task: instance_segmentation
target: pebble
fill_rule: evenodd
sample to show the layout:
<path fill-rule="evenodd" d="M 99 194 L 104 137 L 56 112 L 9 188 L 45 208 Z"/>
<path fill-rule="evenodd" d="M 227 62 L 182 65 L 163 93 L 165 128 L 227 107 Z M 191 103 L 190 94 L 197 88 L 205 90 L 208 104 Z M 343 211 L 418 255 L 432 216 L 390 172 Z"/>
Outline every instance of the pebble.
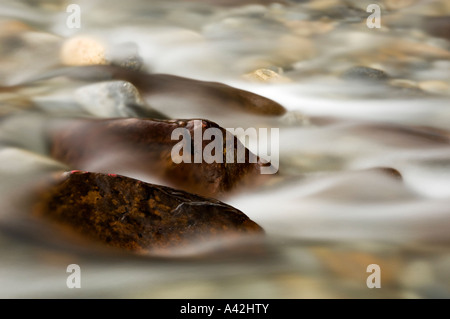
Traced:
<path fill-rule="evenodd" d="M 60 58 L 62 63 L 69 66 L 77 66 L 90 65 L 107 64 L 106 53 L 106 45 L 99 40 L 93 37 L 89 36 L 76 36 L 65 41 L 62 46 L 60 53 Z"/>
<path fill-rule="evenodd" d="M 429 81 L 423 81 L 418 83 L 418 87 L 424 91 L 434 94 L 440 94 L 445 95 L 450 93 L 450 84 L 443 81 L 431 80 Z"/>
<path fill-rule="evenodd" d="M 356 66 L 349 69 L 342 74 L 341 77 L 348 80 L 361 80 L 378 81 L 382 81 L 387 80 L 389 76 L 384 72 L 384 71 L 364 66 Z"/>
<path fill-rule="evenodd" d="M 272 83 L 276 82 L 277 83 L 283 83 L 290 82 L 290 79 L 287 78 L 281 75 L 280 74 L 269 69 L 258 69 L 253 72 L 245 74 L 243 77 L 248 80 L 251 81 L 255 82 Z"/>
<path fill-rule="evenodd" d="M 182 253 L 187 246 L 192 245 L 210 244 L 215 241 L 222 246 L 226 240 L 234 240 L 248 236 L 260 236 L 264 234 L 263 229 L 240 211 L 217 200 L 203 197 L 172 188 L 146 183 L 120 175 L 73 171 L 68 173 L 57 183 L 43 192 L 34 210 L 34 214 L 58 223 L 89 239 L 94 240 L 106 245 L 132 251 L 141 254 L 155 253 L 160 254 Z"/>
<path fill-rule="evenodd" d="M 408 89 L 417 89 L 418 87 L 418 83 L 412 80 L 406 79 L 393 79 L 388 82 L 391 86 L 396 87 Z"/>

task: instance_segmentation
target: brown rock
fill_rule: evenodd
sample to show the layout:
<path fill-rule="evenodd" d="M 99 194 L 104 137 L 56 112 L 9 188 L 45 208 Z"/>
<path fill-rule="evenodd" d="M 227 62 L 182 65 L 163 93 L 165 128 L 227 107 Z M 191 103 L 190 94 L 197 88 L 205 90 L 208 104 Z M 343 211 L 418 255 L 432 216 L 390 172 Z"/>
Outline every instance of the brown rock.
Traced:
<path fill-rule="evenodd" d="M 67 68 L 52 72 L 34 80 L 40 80 L 60 76 L 65 76 L 78 80 L 90 81 L 111 80 L 121 80 L 131 82 L 139 91 L 147 102 L 156 109 L 160 108 L 163 113 L 167 114 L 166 110 L 168 106 L 175 105 L 181 109 L 188 109 L 192 117 L 203 117 L 212 118 L 206 114 L 229 116 L 231 111 L 236 113 L 269 116 L 279 116 L 286 113 L 286 108 L 274 101 L 251 92 L 239 89 L 217 82 L 201 81 L 188 78 L 165 74 L 151 74 L 127 69 L 115 66 L 101 65 L 82 66 Z"/>
<path fill-rule="evenodd" d="M 260 163 L 258 158 L 245 148 L 245 163 L 237 163 L 237 147 L 242 145 L 233 135 L 234 155 L 233 163 L 226 163 L 226 131 L 215 123 L 205 120 L 152 120 L 130 119 L 96 120 L 85 119 L 83 120 L 70 120 L 54 127 L 50 132 L 51 156 L 69 165 L 74 169 L 120 174 L 181 189 L 206 196 L 217 196 L 235 189 L 239 185 L 254 184 L 261 179 L 267 178 L 268 175 L 261 175 L 261 169 L 265 164 Z M 183 161 L 177 164 L 173 161 L 171 152 L 174 146 L 181 141 L 181 136 L 171 140 L 171 133 L 178 128 L 186 128 L 189 132 L 192 146 L 195 138 L 201 130 L 194 128 L 195 123 L 200 123 L 202 133 L 209 128 L 217 128 L 223 133 L 223 152 L 222 162 L 206 163 L 204 157 L 201 163 L 194 163 L 194 152 L 200 145 L 191 147 L 190 163 Z M 201 144 L 202 150 L 212 141 L 204 140 Z M 250 162 L 251 156 L 255 156 L 255 160 Z M 176 153 L 183 156 L 183 151 Z"/>
<path fill-rule="evenodd" d="M 113 174 L 104 174 L 74 171 L 66 173 L 61 181 L 42 195 L 34 211 L 36 216 L 47 218 L 59 225 L 93 240 L 112 246 L 141 253 L 168 252 L 172 249 L 185 247 L 194 243 L 225 240 L 263 234 L 262 228 L 252 221 L 242 212 L 217 200 L 210 199 L 167 187 L 144 183 L 130 178 Z"/>
<path fill-rule="evenodd" d="M 444 38 L 450 40 L 450 16 L 432 16 L 428 17 L 425 17 L 423 22 L 423 26 L 426 31 L 430 34 L 434 36 Z"/>

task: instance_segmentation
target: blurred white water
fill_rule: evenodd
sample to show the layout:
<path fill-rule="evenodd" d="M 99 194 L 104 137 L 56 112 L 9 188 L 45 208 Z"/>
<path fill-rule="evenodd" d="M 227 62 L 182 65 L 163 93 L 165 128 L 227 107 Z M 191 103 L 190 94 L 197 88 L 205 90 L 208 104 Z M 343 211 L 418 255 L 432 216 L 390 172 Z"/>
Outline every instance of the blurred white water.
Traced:
<path fill-rule="evenodd" d="M 439 1 L 418 1 L 416 5 L 384 12 L 382 30 L 368 29 L 365 25 L 366 13 L 352 1 L 304 1 L 287 6 L 279 4 L 224 7 L 186 1 L 134 1 L 117 1 L 77 1 L 82 9 L 82 29 L 68 29 L 65 24 L 65 1 L 3 1 L 0 7 L 0 22 L 18 20 L 34 30 L 11 35 L 0 33 L 1 49 L 16 42 L 4 40 L 16 36 L 21 40 L 13 51 L 1 50 L 2 85 L 19 83 L 31 77 L 47 72 L 60 64 L 60 47 L 66 39 L 81 35 L 95 38 L 104 45 L 109 56 L 121 56 L 123 48 L 134 47 L 142 59 L 144 70 L 224 83 L 268 97 L 291 111 L 281 119 L 266 119 L 229 114 L 212 115 L 214 120 L 225 127 L 257 126 L 280 127 L 280 175 L 270 184 L 232 196 L 224 200 L 243 212 L 265 229 L 269 253 L 264 257 L 233 256 L 222 259 L 147 258 L 128 255 L 97 254 L 70 245 L 51 234 L 42 234 L 31 225 L 23 210 L 32 201 L 29 187 L 69 168 L 49 158 L 43 133 L 47 116 L 95 116 L 77 102 L 76 91 L 89 84 L 61 78 L 13 92 L 0 92 L 1 109 L 11 115 L 0 120 L 0 298 L 25 297 L 222 298 L 448 298 L 450 294 L 450 213 L 449 209 L 450 191 L 450 91 L 450 42 L 428 34 L 421 28 L 421 15 L 450 14 L 450 8 Z M 384 70 L 390 77 L 388 81 L 345 80 L 339 75 L 356 64 Z M 183 99 L 168 106 L 163 100 L 147 98 L 146 103 L 169 117 L 201 117 L 203 110 L 185 109 Z M 76 291 L 67 288 L 65 266 L 77 262 L 83 269 L 83 288 Z M 383 289 L 368 289 L 366 285 L 366 266 L 372 263 L 380 264 L 384 276 Z M 287 81 L 253 81 L 244 76 L 258 69 L 270 69 Z M 399 87 L 392 80 L 405 80 Z M 382 168 L 393 168 L 400 176 Z M 101 102 L 102 94 L 91 100 Z"/>

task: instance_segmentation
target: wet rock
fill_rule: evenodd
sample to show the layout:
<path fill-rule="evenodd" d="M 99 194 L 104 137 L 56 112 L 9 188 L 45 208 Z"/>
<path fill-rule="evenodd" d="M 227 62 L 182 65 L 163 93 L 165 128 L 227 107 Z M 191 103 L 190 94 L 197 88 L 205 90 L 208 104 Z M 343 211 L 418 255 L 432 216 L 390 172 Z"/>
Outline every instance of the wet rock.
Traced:
<path fill-rule="evenodd" d="M 410 199 L 415 198 L 416 194 L 407 188 L 403 182 L 402 175 L 395 169 L 386 167 L 381 167 L 349 172 L 345 174 L 341 173 L 337 173 L 335 179 L 325 188 L 310 197 L 326 201 L 340 202 L 367 203 L 406 201 Z"/>
<path fill-rule="evenodd" d="M 60 58 L 62 63 L 66 65 L 73 66 L 92 65 L 103 64 L 107 64 L 106 55 L 106 45 L 99 40 L 95 38 L 88 36 L 79 36 L 68 39 L 64 42 L 61 49 L 60 54 Z"/>
<path fill-rule="evenodd" d="M 418 87 L 418 86 L 417 82 L 411 80 L 405 79 L 393 79 L 389 81 L 389 84 L 394 87 L 405 89 L 417 89 Z"/>
<path fill-rule="evenodd" d="M 252 127 L 275 127 L 267 122 L 272 122 L 286 113 L 286 109 L 278 103 L 270 99 L 254 93 L 217 82 L 202 81 L 165 74 L 152 74 L 137 72 L 114 66 L 98 66 L 84 66 L 58 69 L 31 80 L 26 84 L 30 84 L 36 81 L 51 80 L 61 77 L 71 80 L 90 82 L 120 80 L 132 83 L 138 90 L 147 105 L 173 119 L 184 118 L 206 118 L 219 124 L 223 127 L 245 128 Z"/>
<path fill-rule="evenodd" d="M 266 164 L 261 163 L 258 158 L 244 147 L 244 153 L 245 163 L 237 163 L 238 150 L 243 146 L 233 135 L 231 140 L 234 148 L 234 157 L 232 162 L 227 163 L 226 152 L 230 153 L 230 148 L 227 144 L 226 131 L 215 123 L 205 120 L 166 120 L 116 119 L 114 120 L 73 120 L 60 123 L 50 130 L 50 147 L 52 156 L 76 169 L 108 173 L 116 173 L 181 189 L 206 196 L 219 196 L 236 189 L 240 186 L 256 185 L 269 175 L 260 175 L 263 168 L 269 169 Z M 200 162 L 195 163 L 195 152 L 205 154 L 205 147 L 212 143 L 210 140 L 202 140 L 201 134 L 209 128 L 217 128 L 223 135 L 223 140 L 213 152 L 219 152 L 219 164 L 215 159 L 210 164 L 206 162 L 204 155 Z M 182 137 L 176 136 L 172 141 L 171 134 L 176 128 L 185 129 L 190 133 L 185 143 L 191 145 L 191 154 L 184 154 L 184 150 L 179 150 L 176 156 L 180 163 L 175 163 L 172 157 L 172 150 L 176 144 L 181 143 Z M 186 155 L 189 159 L 190 163 L 184 160 Z M 200 143 L 196 142 L 199 136 Z M 252 157 L 255 162 L 250 162 Z"/>
<path fill-rule="evenodd" d="M 57 76 L 66 76 L 73 79 L 87 81 L 122 80 L 134 84 L 146 101 L 156 109 L 161 110 L 170 117 L 169 111 L 184 112 L 192 118 L 197 117 L 210 118 L 209 115 L 219 119 L 225 115 L 229 115 L 230 111 L 243 114 L 252 114 L 264 116 L 279 116 L 286 113 L 286 109 L 278 103 L 265 97 L 218 82 L 203 81 L 166 74 L 152 74 L 133 71 L 113 66 L 82 66 L 59 70 L 41 76 L 38 80 L 53 78 Z"/>
<path fill-rule="evenodd" d="M 444 38 L 448 40 L 450 40 L 450 16 L 432 16 L 428 17 L 425 17 L 423 21 L 423 28 L 430 34 L 434 36 Z"/>
<path fill-rule="evenodd" d="M 134 43 L 123 43 L 109 49 L 110 52 L 107 55 L 107 59 L 112 62 L 110 63 L 118 66 L 128 69 L 136 71 L 141 70 L 144 64 L 143 58 L 139 54 L 137 45 Z"/>
<path fill-rule="evenodd" d="M 87 85 L 80 88 L 75 91 L 74 96 L 75 100 L 87 111 L 95 116 L 104 118 L 119 117 L 141 117 L 163 119 L 166 117 L 146 104 L 137 89 L 131 83 L 123 81 L 111 81 Z"/>
<path fill-rule="evenodd" d="M 280 83 L 281 82 L 289 82 L 291 81 L 287 78 L 279 74 L 278 73 L 268 69 L 259 69 L 252 72 L 244 75 L 244 78 L 250 81 L 257 82 L 263 82 L 267 83 L 274 82 Z"/>
<path fill-rule="evenodd" d="M 449 94 L 450 92 L 450 85 L 443 81 L 432 80 L 428 81 L 423 81 L 418 83 L 418 87 L 424 91 L 434 94 Z"/>
<path fill-rule="evenodd" d="M 388 79 L 388 76 L 384 71 L 364 66 L 356 66 L 351 68 L 344 72 L 341 76 L 343 79 L 350 80 L 360 80 L 379 81 L 383 81 Z"/>
<path fill-rule="evenodd" d="M 126 177 L 109 174 L 78 172 L 67 173 L 58 183 L 43 194 L 35 208 L 35 215 L 46 218 L 87 237 L 107 245 L 140 253 L 167 252 L 194 244 L 206 243 L 263 234 L 263 229 L 240 211 L 224 203 L 171 188 L 146 183 Z"/>
<path fill-rule="evenodd" d="M 427 93 L 419 87 L 418 83 L 414 81 L 406 79 L 395 79 L 387 81 L 393 90 L 390 91 L 388 96 L 391 98 L 422 98 L 427 96 Z"/>

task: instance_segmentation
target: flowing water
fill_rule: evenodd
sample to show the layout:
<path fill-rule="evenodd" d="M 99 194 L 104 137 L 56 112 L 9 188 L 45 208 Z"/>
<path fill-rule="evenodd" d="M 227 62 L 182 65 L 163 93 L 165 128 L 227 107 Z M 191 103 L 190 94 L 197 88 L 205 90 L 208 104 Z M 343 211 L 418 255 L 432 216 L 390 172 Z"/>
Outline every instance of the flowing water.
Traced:
<path fill-rule="evenodd" d="M 321 0 L 283 2 L 259 1 L 207 1 L 76 1 L 81 11 L 81 28 L 68 28 L 68 1 L 4 1 L 0 3 L 0 205 L 0 298 L 75 298 L 450 298 L 450 4 L 446 1 L 343 1 Z M 225 109 L 197 107 L 195 89 L 187 95 L 177 89 L 148 97 L 130 93 L 140 103 L 146 103 L 169 118 L 207 118 L 226 128 L 280 128 L 279 149 L 280 173 L 266 184 L 234 193 L 222 200 L 240 210 L 264 228 L 266 252 L 250 254 L 246 249 L 202 256 L 203 246 L 173 258 L 141 256 L 91 249 L 88 245 L 58 238 L 58 232 L 42 231 L 42 221 L 28 216 L 35 187 L 55 174 L 72 169 L 50 157 L 43 131 L 50 122 L 72 117 L 127 117 L 112 108 L 102 86 L 63 76 L 49 76 L 64 63 L 74 65 L 76 56 L 67 41 L 82 36 L 94 64 L 116 61 L 132 66 L 139 65 L 148 73 L 166 73 L 200 80 L 220 82 L 267 97 L 283 105 L 289 112 L 278 118 L 245 115 Z M 82 289 L 67 289 L 68 264 L 79 264 L 82 272 Z M 369 28 L 366 23 L 369 3 L 378 3 L 381 9 L 380 28 Z M 380 265 L 381 288 L 368 288 L 366 281 L 370 264 Z M 384 71 L 382 76 L 349 73 L 356 65 Z M 255 141 L 248 141 L 248 147 L 257 152 Z"/>

